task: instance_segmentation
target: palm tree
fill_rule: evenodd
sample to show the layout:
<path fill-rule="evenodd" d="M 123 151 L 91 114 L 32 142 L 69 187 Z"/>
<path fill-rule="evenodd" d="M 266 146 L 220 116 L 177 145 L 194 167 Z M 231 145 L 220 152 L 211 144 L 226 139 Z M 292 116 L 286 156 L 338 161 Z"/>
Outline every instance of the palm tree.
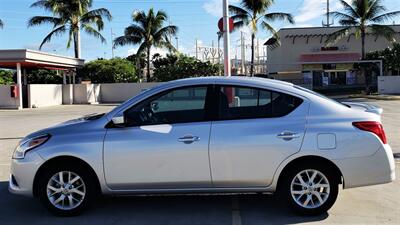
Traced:
<path fill-rule="evenodd" d="M 397 32 L 387 25 L 382 25 L 382 23 L 389 21 L 394 17 L 400 15 L 400 11 L 384 13 L 388 10 L 382 4 L 382 0 L 352 0 L 350 4 L 343 0 L 340 0 L 344 10 L 332 12 L 330 14 L 339 20 L 339 24 L 343 26 L 343 28 L 331 34 L 327 40 L 327 43 L 333 43 L 345 37 L 353 34 L 357 38 L 361 38 L 361 45 L 362 59 L 365 59 L 366 54 L 365 49 L 365 38 L 368 33 L 377 36 L 382 36 L 391 42 L 395 41 L 394 36 Z"/>
<path fill-rule="evenodd" d="M 254 74 L 254 52 L 255 39 L 258 29 L 260 23 L 261 28 L 265 29 L 270 32 L 273 36 L 278 37 L 277 33 L 270 23 L 277 20 L 283 20 L 287 21 L 292 24 L 295 22 L 291 14 L 287 13 L 280 12 L 266 13 L 273 4 L 275 0 L 241 0 L 241 7 L 229 5 L 229 12 L 234 15 L 231 17 L 234 21 L 234 31 L 243 26 L 248 26 L 251 30 L 251 64 L 250 75 L 253 76 Z"/>
<path fill-rule="evenodd" d="M 99 39 L 104 43 L 107 42 L 100 32 L 104 27 L 104 17 L 108 20 L 113 19 L 110 13 L 106 8 L 101 8 L 88 11 L 92 6 L 93 0 L 39 0 L 30 6 L 32 7 L 39 7 L 51 12 L 54 16 L 36 16 L 31 18 L 28 23 L 28 27 L 46 24 L 53 24 L 53 30 L 45 37 L 40 45 L 39 49 L 41 49 L 45 43 L 50 42 L 53 37 L 68 32 L 68 36 L 67 48 L 70 48 L 72 40 L 74 43 L 74 51 L 76 59 L 81 57 L 81 49 L 80 34 L 81 30 Z"/>
<path fill-rule="evenodd" d="M 124 35 L 116 38 L 114 41 L 114 46 L 123 46 L 128 44 L 139 45 L 136 55 L 141 55 L 142 53 L 146 53 L 147 61 L 147 72 L 146 76 L 147 81 L 150 81 L 150 68 L 151 58 L 150 54 L 152 46 L 160 48 L 167 48 L 171 50 L 175 50 L 173 46 L 170 41 L 168 36 L 176 35 L 178 28 L 172 25 L 167 26 L 163 26 L 164 22 L 166 22 L 168 18 L 167 14 L 163 11 L 157 11 L 156 13 L 152 7 L 147 13 L 143 11 L 135 11 L 132 15 L 133 23 L 129 26 L 125 28 Z"/>
<path fill-rule="evenodd" d="M 0 28 L 3 28 L 4 24 L 2 20 L 0 18 Z"/>
<path fill-rule="evenodd" d="M 367 34 L 371 34 L 377 37 L 382 36 L 391 42 L 395 41 L 394 36 L 397 32 L 387 25 L 382 25 L 382 23 L 386 22 L 398 15 L 400 15 L 400 11 L 390 12 L 386 13 L 387 9 L 382 4 L 382 0 L 352 0 L 350 4 L 343 0 L 340 0 L 341 5 L 343 6 L 343 10 L 330 13 L 333 17 L 339 19 L 339 24 L 344 27 L 334 32 L 328 37 L 327 42 L 329 44 L 334 43 L 347 36 L 354 34 L 356 38 L 361 38 L 361 56 L 363 61 L 366 57 L 365 46 L 365 39 Z M 364 67 L 361 67 L 361 71 L 365 78 L 366 91 L 369 92 L 369 88 L 367 74 Z"/>

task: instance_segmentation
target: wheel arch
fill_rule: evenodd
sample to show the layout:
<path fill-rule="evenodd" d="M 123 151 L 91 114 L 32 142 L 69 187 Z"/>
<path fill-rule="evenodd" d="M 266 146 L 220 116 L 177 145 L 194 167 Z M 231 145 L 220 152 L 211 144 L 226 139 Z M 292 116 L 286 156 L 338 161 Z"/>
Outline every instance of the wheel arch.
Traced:
<path fill-rule="evenodd" d="M 325 165 L 335 174 L 335 178 L 339 184 L 344 184 L 343 174 L 342 173 L 338 166 L 330 160 L 326 158 L 320 156 L 314 155 L 311 155 L 307 156 L 302 156 L 294 159 L 287 163 L 281 171 L 278 178 L 277 185 L 277 190 L 279 190 L 281 184 L 283 179 L 290 170 L 294 167 L 298 165 L 306 162 L 310 162 L 313 164 L 320 164 Z"/>
<path fill-rule="evenodd" d="M 80 158 L 73 156 L 57 156 L 55 157 L 50 159 L 41 165 L 35 175 L 33 183 L 33 196 L 37 197 L 38 195 L 38 184 L 40 175 L 47 169 L 58 164 L 68 162 L 81 168 L 88 171 L 91 175 L 94 181 L 95 181 L 95 185 L 98 192 L 99 193 L 101 192 L 101 188 L 99 179 L 95 171 L 94 170 L 87 162 Z"/>

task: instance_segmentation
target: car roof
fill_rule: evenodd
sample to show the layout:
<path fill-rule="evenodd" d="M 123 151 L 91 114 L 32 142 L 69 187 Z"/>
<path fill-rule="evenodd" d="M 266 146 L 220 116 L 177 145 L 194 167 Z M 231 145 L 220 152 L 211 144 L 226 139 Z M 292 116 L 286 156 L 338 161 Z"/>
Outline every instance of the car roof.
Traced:
<path fill-rule="evenodd" d="M 218 76 L 211 76 L 209 77 L 203 77 L 189 78 L 171 81 L 166 83 L 167 86 L 178 86 L 204 84 L 224 84 L 239 85 L 262 86 L 270 87 L 280 89 L 286 89 L 294 86 L 293 84 L 288 82 L 270 79 L 268 78 L 248 77 L 230 76 L 232 77 Z"/>

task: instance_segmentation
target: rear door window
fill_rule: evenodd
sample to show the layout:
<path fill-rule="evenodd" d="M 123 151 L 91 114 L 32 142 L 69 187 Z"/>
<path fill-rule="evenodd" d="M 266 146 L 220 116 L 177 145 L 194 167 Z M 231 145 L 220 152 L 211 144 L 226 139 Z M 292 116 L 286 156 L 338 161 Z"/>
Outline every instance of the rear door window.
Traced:
<path fill-rule="evenodd" d="M 232 86 L 220 86 L 216 88 L 219 101 L 218 108 L 218 119 L 223 120 L 240 119 L 263 118 L 281 117 L 289 114 L 302 103 L 303 99 L 283 93 L 250 87 Z"/>

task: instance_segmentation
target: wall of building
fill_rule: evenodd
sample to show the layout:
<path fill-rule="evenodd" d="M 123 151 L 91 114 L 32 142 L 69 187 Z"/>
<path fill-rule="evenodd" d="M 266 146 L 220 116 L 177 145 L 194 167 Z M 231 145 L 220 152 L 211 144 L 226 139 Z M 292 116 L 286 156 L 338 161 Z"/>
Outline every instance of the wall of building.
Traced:
<path fill-rule="evenodd" d="M 73 96 L 74 96 L 73 100 L 74 104 L 90 104 L 99 103 L 100 99 L 100 94 L 101 84 L 75 84 L 73 90 Z"/>
<path fill-rule="evenodd" d="M 32 84 L 28 85 L 28 107 L 31 108 L 35 108 L 48 106 L 61 105 L 62 103 L 62 85 L 52 84 Z"/>
<path fill-rule="evenodd" d="M 28 85 L 28 108 L 35 108 L 65 104 L 82 104 L 105 103 L 120 103 L 138 94 L 144 90 L 160 84 L 162 83 L 109 83 L 107 84 L 74 84 L 76 85 L 69 84 L 65 85 L 47 84 L 32 84 Z M 10 85 L 0 85 L 0 108 L 11 108 L 16 109 L 19 105 L 19 98 L 11 98 L 10 93 Z"/>
<path fill-rule="evenodd" d="M 326 41 L 329 35 L 342 28 L 338 27 L 323 28 L 321 27 L 315 27 L 311 28 L 285 28 L 278 31 L 280 38 L 281 45 L 272 49 L 268 47 L 267 60 L 267 68 L 269 73 L 285 72 L 290 71 L 301 71 L 302 67 L 299 61 L 301 54 L 318 54 L 322 53 L 326 54 L 333 53 L 359 53 L 361 56 L 361 40 L 352 35 L 348 38 L 346 37 L 340 40 L 336 43 L 331 45 L 340 48 L 336 51 L 321 51 L 321 47 L 326 47 L 327 45 Z M 367 35 L 366 40 L 366 52 L 369 52 L 384 49 L 392 45 L 383 37 L 376 38 L 374 35 Z M 400 26 L 395 25 L 391 27 L 398 32 L 400 32 Z M 399 33 L 395 37 L 398 41 L 400 38 Z M 321 40 L 321 34 L 324 35 Z M 297 37 L 293 37 L 293 35 L 297 35 Z"/>
<path fill-rule="evenodd" d="M 160 83 L 152 82 L 154 83 L 109 83 L 101 84 L 100 91 L 100 101 L 103 103 L 112 103 L 123 102 L 138 94 L 142 91 L 149 88 L 159 85 Z"/>
<path fill-rule="evenodd" d="M 19 106 L 19 99 L 17 98 L 12 98 L 11 95 L 11 86 L 13 85 L 0 85 L 0 108 L 4 108 L 17 109 Z"/>
<path fill-rule="evenodd" d="M 400 94 L 400 76 L 382 76 L 378 77 L 378 93 L 381 94 Z"/>

